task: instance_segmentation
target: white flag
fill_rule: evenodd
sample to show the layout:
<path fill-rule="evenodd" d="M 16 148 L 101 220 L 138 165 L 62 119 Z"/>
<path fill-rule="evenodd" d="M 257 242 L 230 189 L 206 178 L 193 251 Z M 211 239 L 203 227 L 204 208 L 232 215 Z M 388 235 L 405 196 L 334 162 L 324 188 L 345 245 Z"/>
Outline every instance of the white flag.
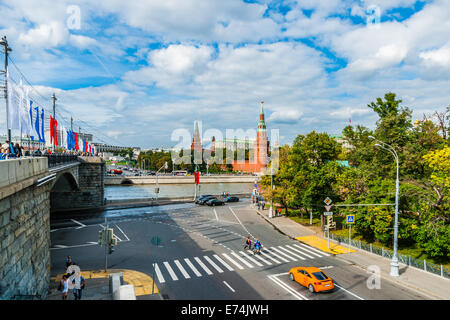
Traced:
<path fill-rule="evenodd" d="M 21 84 L 20 93 L 20 97 L 19 112 L 20 118 L 21 132 L 24 134 L 31 135 L 31 130 L 32 128 L 30 119 L 28 105 L 29 107 L 28 90 L 30 89 L 24 89 L 21 80 L 20 86 Z"/>
<path fill-rule="evenodd" d="M 11 81 L 9 76 L 9 72 L 7 73 L 8 91 L 8 128 L 12 130 L 15 129 L 20 130 L 20 124 L 19 103 L 19 99 L 18 95 L 16 91 L 16 85 Z"/>
<path fill-rule="evenodd" d="M 61 135 L 61 140 L 59 140 L 60 144 L 63 148 L 66 148 L 67 146 L 67 137 L 65 128 L 62 124 L 61 127 L 60 133 Z"/>

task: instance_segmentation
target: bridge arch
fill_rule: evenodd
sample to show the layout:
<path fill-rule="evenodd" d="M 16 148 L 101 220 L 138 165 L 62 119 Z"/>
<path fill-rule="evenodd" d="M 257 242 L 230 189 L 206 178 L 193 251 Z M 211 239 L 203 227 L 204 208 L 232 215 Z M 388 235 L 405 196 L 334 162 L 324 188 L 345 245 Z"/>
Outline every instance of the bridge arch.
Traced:
<path fill-rule="evenodd" d="M 73 172 L 65 172 L 59 175 L 58 175 L 56 180 L 51 189 L 51 192 L 64 192 L 79 191 L 79 186 L 76 177 L 71 173 Z"/>
<path fill-rule="evenodd" d="M 123 178 L 125 179 L 122 179 L 120 184 L 123 185 L 130 185 L 134 184 L 132 180 L 127 178 Z"/>

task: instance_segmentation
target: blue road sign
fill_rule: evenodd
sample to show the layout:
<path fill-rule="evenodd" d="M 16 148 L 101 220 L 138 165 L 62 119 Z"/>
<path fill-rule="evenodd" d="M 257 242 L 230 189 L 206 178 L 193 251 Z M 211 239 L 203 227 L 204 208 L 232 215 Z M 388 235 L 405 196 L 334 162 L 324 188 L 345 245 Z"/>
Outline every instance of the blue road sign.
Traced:
<path fill-rule="evenodd" d="M 348 215 L 347 214 L 346 219 L 347 224 L 351 224 L 355 223 L 355 215 Z"/>

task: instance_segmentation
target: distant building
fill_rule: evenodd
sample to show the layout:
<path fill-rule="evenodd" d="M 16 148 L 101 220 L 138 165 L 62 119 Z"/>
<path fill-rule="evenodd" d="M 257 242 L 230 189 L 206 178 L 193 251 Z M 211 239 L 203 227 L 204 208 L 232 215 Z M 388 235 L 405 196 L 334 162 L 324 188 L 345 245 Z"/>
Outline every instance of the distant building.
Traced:
<path fill-rule="evenodd" d="M 248 138 L 244 139 L 239 139 L 235 138 L 231 139 L 216 140 L 213 136 L 211 142 L 211 151 L 214 152 L 225 149 L 233 152 L 239 149 L 245 149 L 249 150 L 249 160 L 239 159 L 240 160 L 233 159 L 232 166 L 234 171 L 240 171 L 248 173 L 259 173 L 263 172 L 267 165 L 269 160 L 268 156 L 269 144 L 266 131 L 265 117 L 263 107 L 263 102 L 261 102 L 261 108 L 257 130 L 256 139 L 252 139 Z M 191 151 L 198 152 L 203 150 L 203 148 L 197 120 L 196 119 L 194 127 L 194 133 L 191 145 Z M 226 159 L 223 159 L 224 163 L 222 164 L 222 168 L 225 169 L 227 164 L 225 163 Z"/>
<path fill-rule="evenodd" d="M 342 145 L 342 148 L 347 151 L 355 148 L 342 136 L 340 135 L 329 135 L 329 137 L 334 139 L 337 142 Z"/>

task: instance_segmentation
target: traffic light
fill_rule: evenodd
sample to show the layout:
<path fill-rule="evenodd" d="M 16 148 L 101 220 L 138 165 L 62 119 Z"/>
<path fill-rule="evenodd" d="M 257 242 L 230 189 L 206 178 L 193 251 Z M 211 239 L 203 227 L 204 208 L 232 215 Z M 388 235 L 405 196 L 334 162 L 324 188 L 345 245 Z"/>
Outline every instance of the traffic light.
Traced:
<path fill-rule="evenodd" d="M 109 245 L 108 248 L 108 254 L 112 254 L 114 251 L 114 247 L 111 245 Z"/>
<path fill-rule="evenodd" d="M 99 231 L 99 235 L 98 242 L 99 245 L 102 246 L 105 244 L 105 230 L 103 229 Z"/>
<path fill-rule="evenodd" d="M 113 229 L 111 228 L 107 228 L 106 231 L 106 242 L 107 244 L 111 244 L 112 243 L 113 235 Z"/>

